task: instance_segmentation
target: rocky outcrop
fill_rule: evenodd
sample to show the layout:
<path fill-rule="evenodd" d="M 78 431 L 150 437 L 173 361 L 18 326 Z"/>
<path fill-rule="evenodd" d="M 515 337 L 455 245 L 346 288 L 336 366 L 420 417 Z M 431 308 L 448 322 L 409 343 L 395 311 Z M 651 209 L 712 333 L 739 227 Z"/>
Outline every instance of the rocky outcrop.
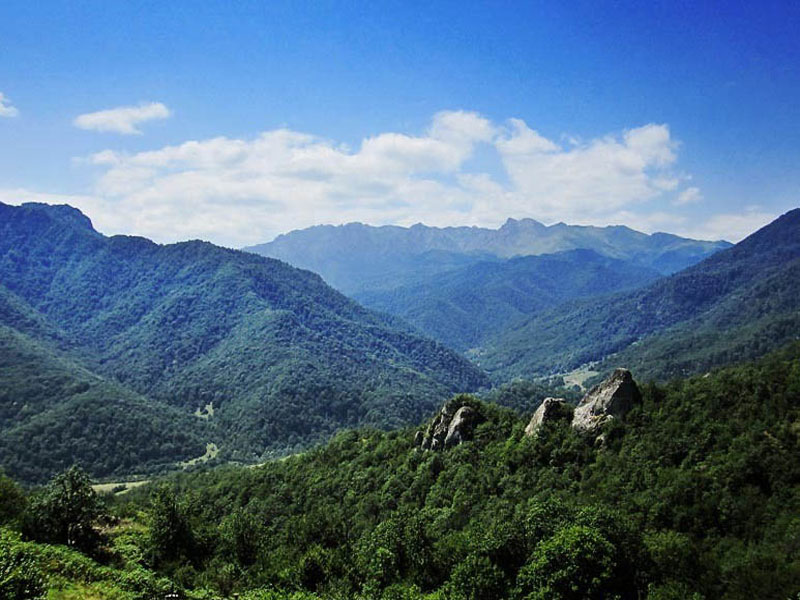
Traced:
<path fill-rule="evenodd" d="M 414 445 L 417 447 L 421 447 L 424 439 L 424 435 L 422 431 L 417 431 L 414 438 Z"/>
<path fill-rule="evenodd" d="M 525 436 L 531 436 L 535 435 L 544 423 L 560 420 L 567 420 L 571 418 L 572 414 L 571 408 L 564 398 L 555 398 L 549 397 L 544 399 L 534 413 L 525 431 Z"/>
<path fill-rule="evenodd" d="M 450 448 L 470 439 L 471 439 L 473 430 L 478 417 L 477 412 L 469 406 L 462 406 L 455 414 L 449 425 L 447 435 L 444 441 L 445 448 Z"/>
<path fill-rule="evenodd" d="M 445 405 L 424 432 L 418 431 L 415 437 L 415 445 L 424 450 L 432 450 L 436 451 L 455 446 L 465 441 L 471 440 L 474 428 L 481 420 L 479 413 L 469 405 L 460 405 L 456 402 L 450 401 Z"/>
<path fill-rule="evenodd" d="M 635 406 L 641 402 L 641 394 L 630 372 L 626 369 L 616 369 L 612 375 L 604 381 L 590 389 L 575 409 L 571 426 L 577 431 L 588 435 L 597 434 L 604 424 L 613 419 L 622 419 Z"/>
<path fill-rule="evenodd" d="M 444 441 L 447 436 L 449 425 L 454 415 L 448 402 L 429 425 L 424 433 L 420 447 L 424 450 L 441 450 L 444 446 Z"/>

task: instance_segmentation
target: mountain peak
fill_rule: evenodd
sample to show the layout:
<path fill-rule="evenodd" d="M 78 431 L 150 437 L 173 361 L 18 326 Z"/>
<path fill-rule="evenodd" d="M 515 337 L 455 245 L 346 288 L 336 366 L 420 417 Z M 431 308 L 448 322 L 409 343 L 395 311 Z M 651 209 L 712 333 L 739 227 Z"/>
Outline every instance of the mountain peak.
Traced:
<path fill-rule="evenodd" d="M 95 230 L 91 221 L 86 215 L 76 208 L 66 204 L 54 205 L 35 202 L 21 204 L 21 207 L 29 210 L 38 212 L 74 226 L 89 230 L 94 232 Z"/>
<path fill-rule="evenodd" d="M 506 221 L 500 228 L 500 230 L 535 229 L 546 229 L 546 226 L 542 223 L 534 219 L 530 218 L 515 219 L 509 217 Z"/>
<path fill-rule="evenodd" d="M 800 252 L 800 207 L 787 212 L 755 232 L 730 249 L 737 254 L 746 253 L 753 253 L 773 255 L 777 253 L 794 255 Z"/>

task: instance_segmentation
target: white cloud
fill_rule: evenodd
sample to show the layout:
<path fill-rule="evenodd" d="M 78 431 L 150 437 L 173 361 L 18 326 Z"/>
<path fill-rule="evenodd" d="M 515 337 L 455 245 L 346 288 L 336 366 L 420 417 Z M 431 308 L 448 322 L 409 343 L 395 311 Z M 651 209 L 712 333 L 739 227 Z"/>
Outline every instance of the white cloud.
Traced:
<path fill-rule="evenodd" d="M 703 197 L 701 191 L 696 187 L 689 187 L 681 192 L 674 201 L 673 204 L 677 206 L 683 206 L 689 204 L 694 204 L 702 201 Z"/>
<path fill-rule="evenodd" d="M 776 219 L 778 215 L 774 213 L 768 212 L 757 206 L 747 207 L 744 212 L 712 215 L 705 222 L 677 230 L 683 235 L 699 239 L 716 240 L 724 239 L 736 243 Z"/>
<path fill-rule="evenodd" d="M 527 209 L 545 220 L 601 220 L 623 207 L 644 202 L 677 185 L 677 178 L 668 169 L 676 161 L 675 144 L 666 125 L 651 124 L 624 132 L 622 136 L 608 136 L 585 143 L 573 140 L 569 148 L 563 148 L 532 130 L 522 120 L 510 120 L 510 130 L 496 145 L 513 186 L 518 205 L 516 213 Z"/>
<path fill-rule="evenodd" d="M 18 116 L 19 112 L 17 108 L 13 106 L 8 98 L 0 91 L 0 117 L 5 117 L 9 118 Z"/>
<path fill-rule="evenodd" d="M 268 130 L 250 139 L 209 138 L 132 154 L 106 149 L 78 162 L 98 172 L 93 195 L 78 197 L 75 205 L 87 209 L 100 230 L 109 233 L 133 233 L 166 242 L 199 237 L 233 247 L 266 241 L 279 233 L 316 224 L 360 221 L 375 224 L 479 225 L 497 227 L 510 216 L 582 224 L 625 224 L 646 231 L 675 231 L 692 226 L 700 237 L 733 237 L 748 224 L 722 219 L 709 223 L 704 228 L 669 209 L 676 190 L 689 176 L 674 172 L 678 147 L 666 125 L 650 124 L 592 140 L 561 137 L 564 146 L 542 135 L 517 118 L 498 125 L 473 112 L 449 111 L 435 114 L 428 128 L 418 135 L 388 131 L 365 139 L 353 150 L 326 138 L 287 129 Z M 493 153 L 497 158 L 492 170 L 480 161 Z"/>
<path fill-rule="evenodd" d="M 104 132 L 113 132 L 128 135 L 137 135 L 143 133 L 135 127 L 140 123 L 152 120 L 168 118 L 171 114 L 170 110 L 162 103 L 153 102 L 149 103 L 142 103 L 137 106 L 126 106 L 79 115 L 73 122 L 76 127 L 83 129 Z"/>

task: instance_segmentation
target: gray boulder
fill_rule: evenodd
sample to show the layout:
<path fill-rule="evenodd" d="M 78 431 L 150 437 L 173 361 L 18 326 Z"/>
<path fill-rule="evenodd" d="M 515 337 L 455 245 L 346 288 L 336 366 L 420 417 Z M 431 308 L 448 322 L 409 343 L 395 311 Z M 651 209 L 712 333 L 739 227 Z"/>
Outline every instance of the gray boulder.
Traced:
<path fill-rule="evenodd" d="M 544 423 L 559 420 L 567 420 L 570 416 L 570 408 L 565 399 L 548 397 L 544 399 L 534 413 L 530 421 L 525 430 L 525 436 L 534 436 Z"/>
<path fill-rule="evenodd" d="M 470 439 L 471 439 L 474 426 L 477 419 L 477 414 L 475 410 L 468 406 L 462 406 L 454 415 L 449 425 L 447 435 L 444 442 L 445 448 L 450 448 Z"/>
<path fill-rule="evenodd" d="M 415 433 L 414 441 L 414 445 L 418 447 L 421 447 L 423 443 L 424 439 L 424 435 L 422 431 L 420 430 Z"/>
<path fill-rule="evenodd" d="M 445 440 L 447 436 L 449 425 L 454 413 L 448 402 L 441 410 L 428 427 L 423 437 L 421 448 L 424 450 L 438 450 L 443 449 Z"/>
<path fill-rule="evenodd" d="M 423 450 L 431 450 L 436 451 L 455 446 L 471 439 L 474 427 L 480 421 L 480 416 L 472 407 L 465 405 L 460 405 L 451 401 L 445 405 L 426 429 L 424 433 L 418 431 L 414 442 Z"/>
<path fill-rule="evenodd" d="M 612 375 L 604 381 L 590 389 L 576 408 L 573 416 L 572 427 L 581 433 L 590 434 L 598 433 L 604 424 L 613 419 L 623 419 L 632 408 L 641 402 L 641 394 L 630 372 L 626 369 L 616 369 Z"/>

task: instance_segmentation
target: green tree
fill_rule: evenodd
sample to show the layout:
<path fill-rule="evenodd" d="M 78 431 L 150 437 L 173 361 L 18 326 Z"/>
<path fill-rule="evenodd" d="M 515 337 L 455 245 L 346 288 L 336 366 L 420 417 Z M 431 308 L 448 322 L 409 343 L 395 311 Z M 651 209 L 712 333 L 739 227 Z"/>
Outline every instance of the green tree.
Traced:
<path fill-rule="evenodd" d="M 520 571 L 517 581 L 518 585 L 518 597 L 527 600 L 578 600 L 610 598 L 607 586 L 613 575 L 615 548 L 598 530 L 582 525 L 574 525 L 561 528 L 552 537 L 537 544 L 529 561 Z"/>
<path fill-rule="evenodd" d="M 236 559 L 240 565 L 246 567 L 256 563 L 263 533 L 261 524 L 253 514 L 239 508 L 224 518 L 220 526 L 222 547 L 224 551 Z"/>
<path fill-rule="evenodd" d="M 0 471 L 0 525 L 12 522 L 19 518 L 23 513 L 27 503 L 24 492 L 14 481 Z"/>
<path fill-rule="evenodd" d="M 503 572 L 484 555 L 472 553 L 454 568 L 450 580 L 450 586 L 454 592 L 454 596 L 460 600 L 492 600 L 504 597 L 505 587 Z"/>
<path fill-rule="evenodd" d="M 157 565 L 179 559 L 183 557 L 191 557 L 194 544 L 194 539 L 187 514 L 183 507 L 179 502 L 174 490 L 163 484 L 155 490 L 151 497 L 150 518 L 149 528 L 150 534 L 149 546 L 151 551 L 153 563 Z"/>
<path fill-rule="evenodd" d="M 35 540 L 66 545 L 77 549 L 85 553 L 93 553 L 99 546 L 101 538 L 94 525 L 101 514 L 101 505 L 87 474 L 76 465 L 58 475 L 37 495 L 32 500 L 25 516 L 24 533 Z"/>

